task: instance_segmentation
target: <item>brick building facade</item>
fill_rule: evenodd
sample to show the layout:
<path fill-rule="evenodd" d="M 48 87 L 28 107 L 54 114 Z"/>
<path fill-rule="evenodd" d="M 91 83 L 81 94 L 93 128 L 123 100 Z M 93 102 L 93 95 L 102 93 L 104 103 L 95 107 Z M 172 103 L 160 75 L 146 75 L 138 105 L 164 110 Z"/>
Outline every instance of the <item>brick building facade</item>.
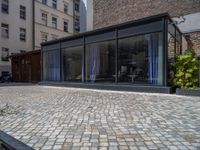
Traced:
<path fill-rule="evenodd" d="M 171 17 L 185 16 L 193 14 L 199 13 L 199 14 L 194 16 L 192 21 L 190 19 L 190 21 L 185 25 L 190 27 L 191 23 L 193 20 L 193 26 L 195 26 L 195 30 L 192 29 L 182 30 L 183 33 L 187 34 L 190 39 L 192 48 L 196 49 L 197 52 L 200 56 L 200 19 L 197 23 L 198 17 L 200 18 L 200 4 L 200 0 L 145 0 L 94 0 L 94 27 L 95 29 L 121 23 L 128 21 L 137 19 L 142 18 L 148 16 L 155 15 L 160 13 L 167 12 L 171 15 Z"/>

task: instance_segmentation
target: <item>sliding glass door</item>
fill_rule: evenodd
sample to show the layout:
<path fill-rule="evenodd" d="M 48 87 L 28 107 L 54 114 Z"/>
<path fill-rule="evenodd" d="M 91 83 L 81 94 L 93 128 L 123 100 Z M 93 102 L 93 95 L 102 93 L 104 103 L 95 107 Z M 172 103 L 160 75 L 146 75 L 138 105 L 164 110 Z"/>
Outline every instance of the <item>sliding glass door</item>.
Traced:
<path fill-rule="evenodd" d="M 75 46 L 77 47 L 73 47 L 62 49 L 62 57 L 63 79 L 65 81 L 77 82 L 81 82 L 82 80 L 82 64 L 83 46 Z"/>
<path fill-rule="evenodd" d="M 153 34 L 149 34 L 119 39 L 119 52 L 118 62 L 119 60 L 118 67 L 118 83 L 145 84 L 162 85 L 163 83 L 163 59 L 162 34 L 160 33 L 151 33 Z"/>
<path fill-rule="evenodd" d="M 115 82 L 115 50 L 116 50 L 115 46 L 115 42 L 114 40 L 112 41 L 101 42 L 89 44 L 86 45 L 86 55 L 85 53 L 86 59 L 86 82 L 93 82 L 91 83 L 98 82 Z"/>
<path fill-rule="evenodd" d="M 46 81 L 59 81 L 60 79 L 60 55 L 59 50 L 50 50 L 52 51 L 47 51 L 43 52 L 43 79 Z"/>

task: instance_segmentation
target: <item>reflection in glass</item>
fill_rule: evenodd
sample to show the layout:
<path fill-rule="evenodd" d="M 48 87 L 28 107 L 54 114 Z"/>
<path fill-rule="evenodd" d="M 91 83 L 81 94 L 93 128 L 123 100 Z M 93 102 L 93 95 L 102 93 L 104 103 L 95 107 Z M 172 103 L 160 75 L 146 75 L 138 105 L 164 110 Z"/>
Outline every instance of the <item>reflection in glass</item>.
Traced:
<path fill-rule="evenodd" d="M 56 81 L 60 80 L 60 55 L 59 50 L 55 50 L 53 51 L 48 51 L 43 53 L 43 79 L 46 81 Z"/>
<path fill-rule="evenodd" d="M 89 82 L 114 82 L 115 80 L 115 41 L 106 41 L 108 42 L 103 42 L 90 44 L 86 45 L 86 81 Z"/>
<path fill-rule="evenodd" d="M 62 54 L 63 70 L 63 75 L 64 81 L 77 81 L 81 82 L 82 80 L 82 60 L 83 46 L 80 46 L 76 47 L 66 48 L 62 50 Z"/>
<path fill-rule="evenodd" d="M 119 40 L 119 56 L 118 77 L 118 82 L 147 84 L 162 85 L 163 83 L 163 65 L 162 38 L 162 34 L 160 33 L 152 33 L 154 34 L 149 34 L 138 36 L 122 39 Z"/>

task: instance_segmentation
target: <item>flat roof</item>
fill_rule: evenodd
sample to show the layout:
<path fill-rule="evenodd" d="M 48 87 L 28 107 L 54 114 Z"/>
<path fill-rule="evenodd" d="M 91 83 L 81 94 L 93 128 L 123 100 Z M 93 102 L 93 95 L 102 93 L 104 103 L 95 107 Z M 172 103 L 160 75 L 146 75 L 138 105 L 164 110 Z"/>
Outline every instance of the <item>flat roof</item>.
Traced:
<path fill-rule="evenodd" d="M 155 21 L 160 19 L 165 18 L 169 19 L 171 22 L 172 20 L 169 14 L 170 13 L 165 12 L 167 13 L 163 13 L 156 15 L 147 17 L 135 20 L 126 22 L 124 23 L 119 24 L 106 27 L 97 29 L 91 31 L 85 32 L 70 36 L 64 37 L 59 39 L 53 40 L 43 43 L 41 43 L 41 46 L 44 46 L 53 44 L 61 42 L 68 40 L 70 40 L 78 38 L 82 38 L 82 37 L 96 34 L 104 32 L 111 31 L 115 29 L 126 28 L 124 27 L 135 26 L 141 24 L 142 24 Z M 178 30 L 180 31 L 179 28 Z"/>
<path fill-rule="evenodd" d="M 19 57 L 27 55 L 35 54 L 36 53 L 40 53 L 42 51 L 40 50 L 32 50 L 34 51 L 29 51 L 21 53 L 18 53 L 8 56 L 12 58 L 15 57 Z"/>

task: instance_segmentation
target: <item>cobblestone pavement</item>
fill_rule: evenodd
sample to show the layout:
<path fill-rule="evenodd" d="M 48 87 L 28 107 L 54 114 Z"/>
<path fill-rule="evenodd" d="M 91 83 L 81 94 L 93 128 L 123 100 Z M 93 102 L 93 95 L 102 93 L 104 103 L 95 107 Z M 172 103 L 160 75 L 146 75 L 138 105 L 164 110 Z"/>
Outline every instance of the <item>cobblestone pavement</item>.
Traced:
<path fill-rule="evenodd" d="M 13 86 L 8 87 L 0 87 L 0 108 L 13 108 L 6 115 L 5 111 L 0 117 L 0 129 L 32 147 L 36 149 L 49 150 L 47 149 L 60 150 L 58 149 L 66 150 L 70 149 L 77 150 L 94 150 L 98 149 L 105 150 L 107 149 L 112 150 L 119 149 L 123 150 L 130 149 L 132 150 L 159 149 L 163 150 L 168 149 L 174 150 L 178 149 L 182 150 L 189 149 L 200 149 L 200 97 L 187 97 L 162 94 L 151 94 L 124 92 L 103 91 L 93 90 L 39 86 Z"/>

